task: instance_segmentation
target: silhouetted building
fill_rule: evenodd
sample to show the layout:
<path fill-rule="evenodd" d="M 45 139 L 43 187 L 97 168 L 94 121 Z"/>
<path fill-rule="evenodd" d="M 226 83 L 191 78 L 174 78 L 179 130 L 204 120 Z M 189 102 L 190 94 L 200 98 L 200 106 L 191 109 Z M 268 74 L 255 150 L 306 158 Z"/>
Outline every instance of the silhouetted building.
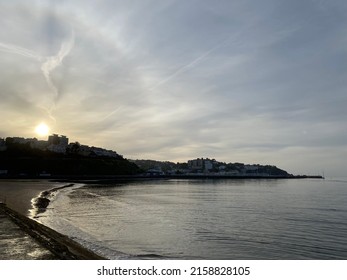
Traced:
<path fill-rule="evenodd" d="M 66 136 L 62 135 L 60 136 L 56 134 L 52 134 L 54 135 L 49 136 L 48 141 L 48 145 L 47 149 L 53 152 L 60 153 L 66 153 L 66 149 L 68 146 L 68 139 Z"/>
<path fill-rule="evenodd" d="M 50 145 L 54 144 L 52 145 L 58 145 L 67 146 L 68 144 L 68 140 L 69 140 L 66 136 L 62 135 L 60 136 L 56 134 L 54 134 L 48 137 L 48 144 Z"/>

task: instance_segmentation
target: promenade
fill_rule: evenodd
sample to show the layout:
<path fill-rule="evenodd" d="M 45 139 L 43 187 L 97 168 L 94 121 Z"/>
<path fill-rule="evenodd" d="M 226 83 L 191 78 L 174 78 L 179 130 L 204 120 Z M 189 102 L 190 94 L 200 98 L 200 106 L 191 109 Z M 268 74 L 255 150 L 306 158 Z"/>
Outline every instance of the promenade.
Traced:
<path fill-rule="evenodd" d="M 0 206 L 0 260 L 38 260 L 57 259 L 57 257 L 48 250 L 22 229 L 6 214 L 5 209 L 2 204 Z"/>
<path fill-rule="evenodd" d="M 29 259 L 50 259 L 87 260 L 106 259 L 88 250 L 69 238 L 7 207 L 4 203 L 0 203 L 0 240 L 0 259 L 7 259 L 11 260 L 18 259 L 22 260 Z"/>

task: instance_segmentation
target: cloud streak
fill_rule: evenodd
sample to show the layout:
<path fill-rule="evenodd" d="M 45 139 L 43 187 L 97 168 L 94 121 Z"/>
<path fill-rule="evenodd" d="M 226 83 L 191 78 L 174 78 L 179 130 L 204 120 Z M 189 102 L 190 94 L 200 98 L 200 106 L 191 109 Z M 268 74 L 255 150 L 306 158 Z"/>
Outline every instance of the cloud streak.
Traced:
<path fill-rule="evenodd" d="M 0 42 L 0 51 L 20 55 L 25 57 L 34 59 L 39 61 L 43 58 L 34 52 L 25 48 L 18 46 L 4 43 Z"/>
<path fill-rule="evenodd" d="M 44 108 L 47 112 L 50 118 L 54 120 L 53 113 L 56 103 L 56 102 L 59 97 L 59 91 L 57 87 L 52 80 L 51 75 L 54 70 L 62 64 L 63 60 L 71 51 L 74 45 L 75 36 L 72 30 L 70 37 L 66 40 L 62 42 L 59 52 L 53 56 L 42 56 L 28 49 L 18 46 L 4 43 L 0 42 L 0 51 L 14 54 L 26 57 L 27 58 L 33 59 L 41 63 L 41 70 L 44 77 L 53 95 L 52 100 L 52 104 L 50 107 Z"/>
<path fill-rule="evenodd" d="M 218 44 L 195 59 L 181 67 L 174 72 L 172 74 L 160 81 L 158 83 L 148 89 L 151 91 L 164 84 L 175 78 L 177 76 L 189 70 L 198 65 L 198 63 L 205 59 L 207 57 L 212 53 L 218 49 L 226 45 L 229 39 L 224 40 L 222 43 Z"/>
<path fill-rule="evenodd" d="M 63 59 L 69 54 L 72 49 L 74 45 L 75 36 L 73 31 L 72 31 L 69 39 L 63 42 L 59 51 L 56 55 L 47 57 L 45 58 L 41 58 L 40 61 L 42 61 L 41 69 L 46 80 L 48 85 L 52 91 L 54 98 L 53 105 L 54 107 L 55 103 L 59 96 L 59 92 L 57 88 L 53 82 L 51 78 L 51 75 L 52 71 L 62 64 Z M 54 108 L 50 109 L 51 110 Z"/>
<path fill-rule="evenodd" d="M 274 164 L 293 173 L 313 173 L 322 169 L 324 157 L 331 159 L 331 172 L 345 174 L 347 164 L 340 164 L 347 157 L 346 118 L 346 59 L 347 2 L 339 1 L 255 1 L 216 1 L 212 6 L 209 0 L 192 1 L 164 0 L 158 5 L 157 1 L 88 1 L 55 1 L 53 5 L 43 4 L 41 0 L 32 5 L 23 0 L 0 2 L 0 85 L 1 111 L 4 121 L 1 138 L 10 135 L 34 136 L 30 127 L 44 120 L 50 124 L 55 133 L 67 135 L 71 140 L 116 150 L 127 157 L 182 161 L 197 157 L 211 157 L 223 161 Z"/>

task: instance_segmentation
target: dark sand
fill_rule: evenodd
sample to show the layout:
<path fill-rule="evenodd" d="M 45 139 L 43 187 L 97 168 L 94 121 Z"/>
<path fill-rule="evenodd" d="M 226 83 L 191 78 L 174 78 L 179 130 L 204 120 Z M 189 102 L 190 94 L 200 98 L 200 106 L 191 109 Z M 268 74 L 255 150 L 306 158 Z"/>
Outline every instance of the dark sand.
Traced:
<path fill-rule="evenodd" d="M 32 209 L 31 200 L 39 196 L 41 192 L 62 187 L 68 183 L 56 183 L 45 180 L 0 180 L 0 202 L 4 203 L 7 205 L 0 204 L 0 259 L 20 260 L 31 259 L 37 260 L 40 259 L 105 259 L 87 250 L 69 238 L 51 229 L 44 226 L 29 218 L 30 214 L 29 210 Z"/>
<path fill-rule="evenodd" d="M 29 216 L 31 207 L 31 200 L 35 197 L 39 196 L 40 192 L 64 185 L 64 183 L 57 183 L 51 182 L 47 180 L 0 180 L 0 201 L 4 202 L 10 208 L 24 215 Z"/>
<path fill-rule="evenodd" d="M 11 219 L 1 211 L 0 216 L 0 259 L 15 260 L 29 260 L 52 259 L 57 259 L 56 256 L 43 246 L 11 220 Z M 29 210 L 31 209 L 31 199 L 38 196 L 41 192 L 54 187 L 58 185 L 47 180 L 0 180 L 0 202 L 4 202 L 10 208 L 26 216 L 30 214 Z"/>

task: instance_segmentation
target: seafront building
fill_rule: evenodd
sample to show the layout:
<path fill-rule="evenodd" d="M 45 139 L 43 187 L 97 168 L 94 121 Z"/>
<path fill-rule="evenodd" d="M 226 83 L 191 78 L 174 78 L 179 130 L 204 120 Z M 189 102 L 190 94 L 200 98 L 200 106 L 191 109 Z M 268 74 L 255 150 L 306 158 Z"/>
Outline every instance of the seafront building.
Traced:
<path fill-rule="evenodd" d="M 145 171 L 148 175 L 152 176 L 167 175 L 176 175 L 199 176 L 199 175 L 206 176 L 231 176 L 236 177 L 241 176 L 253 177 L 290 176 L 287 172 L 276 167 L 277 166 L 255 164 L 231 163 L 220 162 L 214 159 L 204 158 L 198 158 L 192 159 L 184 163 L 163 162 L 151 160 L 131 160 Z"/>
<path fill-rule="evenodd" d="M 7 144 L 16 144 L 29 145 L 32 149 L 36 149 L 44 151 L 50 151 L 55 153 L 66 154 L 75 154 L 83 156 L 106 157 L 114 157 L 112 158 L 122 157 L 118 153 L 114 151 L 92 146 L 82 145 L 77 142 L 73 143 L 69 143 L 69 138 L 64 135 L 53 134 L 48 137 L 48 140 L 39 140 L 36 138 L 10 137 L 5 138 L 7 139 L 0 139 L 0 151 L 5 151 L 7 148 Z"/>
<path fill-rule="evenodd" d="M 7 149 L 5 139 L 1 138 L 0 139 L 0 151 L 5 151 Z"/>
<path fill-rule="evenodd" d="M 209 172 L 212 168 L 213 170 L 213 164 L 211 160 L 210 159 L 198 158 L 197 159 L 191 160 L 188 161 L 188 168 L 194 171 Z"/>

